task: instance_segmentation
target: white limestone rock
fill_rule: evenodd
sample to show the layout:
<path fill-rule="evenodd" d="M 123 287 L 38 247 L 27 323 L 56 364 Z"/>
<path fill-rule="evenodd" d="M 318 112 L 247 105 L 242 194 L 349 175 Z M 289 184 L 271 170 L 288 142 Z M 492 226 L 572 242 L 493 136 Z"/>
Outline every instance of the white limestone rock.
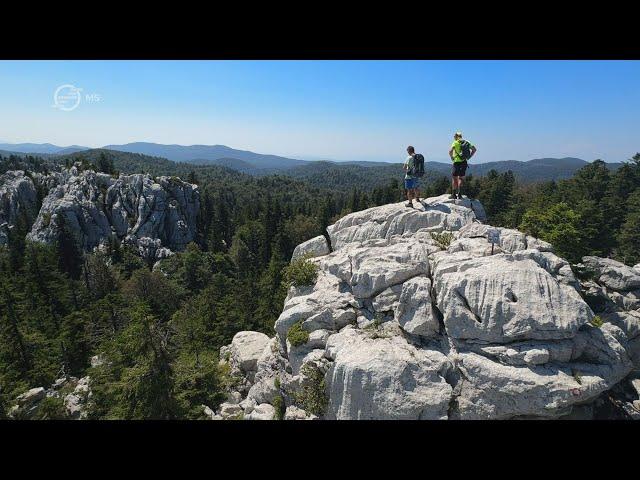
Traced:
<path fill-rule="evenodd" d="M 253 411 L 244 417 L 245 420 L 273 420 L 275 416 L 275 408 L 271 405 L 267 403 L 263 403 L 256 406 Z"/>
<path fill-rule="evenodd" d="M 606 329 L 590 328 L 580 335 L 586 335 L 585 348 L 581 356 L 572 362 L 537 365 L 533 362 L 526 366 L 505 365 L 473 352 L 462 352 L 458 354 L 460 368 L 462 375 L 456 390 L 457 405 L 452 418 L 469 419 L 505 419 L 521 417 L 558 417 L 565 413 L 567 407 L 592 400 L 624 378 L 633 367 L 623 347 Z"/>
<path fill-rule="evenodd" d="M 401 335 L 373 339 L 358 329 L 348 329 L 330 337 L 326 352 L 333 361 L 326 378 L 328 398 L 327 419 L 446 419 L 452 388 L 445 380 L 443 375 L 449 363 L 445 355 L 436 350 L 418 349 L 409 344 Z"/>
<path fill-rule="evenodd" d="M 575 289 L 561 283 L 532 259 L 518 259 L 506 253 L 493 256 L 459 261 L 452 259 L 438 261 L 434 269 L 435 288 L 438 306 L 444 317 L 444 323 L 449 336 L 460 339 L 476 339 L 491 342 L 504 342 L 527 339 L 560 339 L 574 336 L 579 327 L 593 318 L 593 313 Z"/>
<path fill-rule="evenodd" d="M 426 337 L 432 337 L 438 334 L 440 326 L 437 316 L 432 304 L 431 291 L 431 282 L 429 278 L 424 276 L 419 276 L 411 279 L 403 283 L 400 298 L 395 313 L 395 319 L 404 331 L 411 334 Z"/>
<path fill-rule="evenodd" d="M 46 396 L 46 391 L 44 387 L 37 387 L 29 390 L 20 395 L 16 399 L 17 405 L 20 407 L 28 407 L 43 400 Z"/>
<path fill-rule="evenodd" d="M 621 291 L 626 291 L 640 289 L 640 272 L 620 262 L 610 259 L 591 256 L 586 256 L 582 258 L 582 265 L 587 269 L 595 274 L 597 282 L 611 289 Z"/>
<path fill-rule="evenodd" d="M 257 370 L 257 363 L 263 352 L 270 341 L 268 336 L 260 332 L 242 331 L 235 334 L 231 343 L 230 354 L 230 363 L 237 366 L 245 375 L 252 378 Z"/>
<path fill-rule="evenodd" d="M 372 302 L 372 307 L 375 312 L 386 312 L 395 311 L 398 305 L 403 287 L 402 283 L 397 285 L 394 285 L 388 288 L 375 297 Z"/>
<path fill-rule="evenodd" d="M 88 171 L 79 172 L 75 167 L 66 172 L 45 198 L 40 211 L 28 236 L 29 240 L 51 244 L 55 241 L 64 225 L 78 246 L 88 253 L 114 237 L 136 246 L 145 257 L 158 260 L 171 254 L 172 250 L 182 251 L 187 244 L 195 239 L 196 229 L 196 219 L 199 209 L 199 192 L 197 186 L 184 182 L 176 177 L 159 177 L 155 180 L 148 174 L 121 175 L 117 180 L 105 174 Z"/>
<path fill-rule="evenodd" d="M 283 418 L 285 420 L 315 420 L 319 418 L 316 415 L 308 413 L 304 410 L 294 405 L 291 405 L 286 408 L 285 414 Z"/>
<path fill-rule="evenodd" d="M 470 201 L 461 201 L 458 205 L 442 196 L 426 199 L 423 205 L 416 203 L 416 208 L 412 209 L 406 208 L 403 202 L 376 207 L 350 214 L 342 218 L 327 228 L 331 241 L 333 250 L 337 250 L 349 243 L 365 241 L 375 239 L 389 239 L 395 235 L 402 235 L 415 232 L 421 229 L 427 228 L 434 231 L 457 230 L 463 226 L 478 220 Z M 484 219 L 484 210 L 479 207 L 477 201 L 476 208 Z"/>
<path fill-rule="evenodd" d="M 31 179 L 22 171 L 16 170 L 14 171 L 8 171 L 0 176 L 0 245 L 6 244 L 8 240 L 9 231 L 17 225 L 18 220 L 23 214 L 28 222 L 33 221 L 36 215 L 37 197 L 35 185 Z"/>
<path fill-rule="evenodd" d="M 321 266 L 351 286 L 354 298 L 370 298 L 379 294 L 391 286 L 396 285 L 416 276 L 429 274 L 428 250 L 427 246 L 420 242 L 415 241 L 411 242 L 404 242 L 385 246 L 365 244 L 361 246 L 349 246 L 324 258 Z"/>
<path fill-rule="evenodd" d="M 326 238 L 322 235 L 318 236 L 313 238 L 296 246 L 292 255 L 292 260 L 307 256 L 310 258 L 322 256 L 326 255 L 330 253 Z"/>

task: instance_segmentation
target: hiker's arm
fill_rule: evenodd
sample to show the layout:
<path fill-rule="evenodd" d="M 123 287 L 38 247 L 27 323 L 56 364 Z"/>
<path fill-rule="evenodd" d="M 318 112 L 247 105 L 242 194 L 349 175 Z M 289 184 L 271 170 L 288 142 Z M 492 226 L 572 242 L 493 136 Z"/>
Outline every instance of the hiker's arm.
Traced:
<path fill-rule="evenodd" d="M 449 155 L 451 159 L 452 161 L 453 159 L 453 155 L 454 149 L 452 146 L 449 151 Z"/>

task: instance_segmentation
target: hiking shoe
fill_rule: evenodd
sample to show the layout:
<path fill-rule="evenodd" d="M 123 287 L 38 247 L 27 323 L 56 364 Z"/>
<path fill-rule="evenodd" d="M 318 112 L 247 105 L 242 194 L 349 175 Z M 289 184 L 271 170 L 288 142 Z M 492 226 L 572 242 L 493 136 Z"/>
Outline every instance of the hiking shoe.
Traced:
<path fill-rule="evenodd" d="M 451 199 L 455 199 L 457 198 L 456 195 L 457 194 L 452 194 L 447 198 Z"/>
<path fill-rule="evenodd" d="M 410 202 L 404 205 L 407 207 L 414 208 L 413 204 L 414 203 Z"/>
<path fill-rule="evenodd" d="M 457 198 L 461 200 L 462 198 L 463 200 L 463 198 L 462 194 L 459 193 L 457 197 Z"/>

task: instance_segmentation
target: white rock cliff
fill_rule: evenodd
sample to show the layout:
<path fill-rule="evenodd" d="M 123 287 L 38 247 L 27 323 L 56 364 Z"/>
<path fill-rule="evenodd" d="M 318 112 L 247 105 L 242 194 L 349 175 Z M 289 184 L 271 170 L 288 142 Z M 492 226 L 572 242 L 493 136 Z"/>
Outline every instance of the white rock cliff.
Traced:
<path fill-rule="evenodd" d="M 289 289 L 282 313 L 275 323 L 276 336 L 272 340 L 255 332 L 239 332 L 221 354 L 221 362 L 228 362 L 243 385 L 218 412 L 215 418 L 269 419 L 479 419 L 558 418 L 571 414 L 572 408 L 587 405 L 627 377 L 633 368 L 634 344 L 640 332 L 640 279 L 638 270 L 586 257 L 584 262 L 595 274 L 589 285 L 577 279 L 569 263 L 554 254 L 551 245 L 517 231 L 486 226 L 483 206 L 477 201 L 451 200 L 444 196 L 428 199 L 414 210 L 400 202 L 349 214 L 327 229 L 330 245 L 320 236 L 297 247 L 293 259 L 306 255 L 319 267 L 314 285 Z M 584 288 L 591 288 L 593 297 L 603 296 L 611 306 L 601 326 L 590 304 L 583 299 Z M 290 328 L 298 323 L 309 334 L 307 342 L 293 344 L 286 338 Z M 453 235 L 450 242 L 436 234 L 446 231 Z M 497 240 L 492 250 L 489 235 Z"/>

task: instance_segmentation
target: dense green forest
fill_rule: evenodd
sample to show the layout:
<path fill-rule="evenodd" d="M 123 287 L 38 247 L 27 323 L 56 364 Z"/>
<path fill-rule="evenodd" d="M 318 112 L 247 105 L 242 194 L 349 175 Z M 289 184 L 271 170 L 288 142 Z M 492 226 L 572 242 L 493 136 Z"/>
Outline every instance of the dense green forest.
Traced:
<path fill-rule="evenodd" d="M 218 348 L 230 342 L 235 332 L 248 329 L 273 334 L 273 325 L 283 307 L 288 263 L 295 245 L 324 232 L 325 227 L 349 212 L 402 200 L 401 181 L 395 177 L 367 183 L 365 171 L 352 178 L 333 179 L 323 186 L 320 178 L 310 182 L 279 175 L 253 177 L 219 166 L 205 166 L 157 162 L 150 156 L 91 151 L 90 156 L 83 152 L 54 160 L 29 157 L 11 157 L 0 160 L 0 174 L 16 167 L 46 174 L 58 163 L 83 162 L 84 167 L 111 173 L 149 172 L 153 175 L 177 175 L 200 186 L 201 198 L 197 240 L 180 253 L 165 260 L 154 270 L 127 246 L 114 242 L 102 253 L 83 254 L 62 236 L 54 247 L 24 241 L 30 226 L 25 218 L 10 231 L 8 244 L 0 249 L 0 411 L 10 407 L 15 396 L 34 386 L 48 386 L 61 375 L 91 376 L 93 397 L 90 419 L 136 419 L 203 418 L 202 404 L 215 408 L 224 398 L 223 391 L 233 379 L 218 363 Z M 482 200 L 492 225 L 516 228 L 551 242 L 559 254 L 576 263 L 586 254 L 612 257 L 631 265 L 640 262 L 640 154 L 614 172 L 597 160 L 578 171 L 571 180 L 521 185 L 511 172 L 468 178 L 462 193 Z M 433 174 L 421 191 L 424 197 L 448 193 L 450 178 Z M 50 399 L 43 418 L 64 418 L 62 400 Z M 90 357 L 100 353 L 108 360 L 100 366 L 90 367 Z"/>

